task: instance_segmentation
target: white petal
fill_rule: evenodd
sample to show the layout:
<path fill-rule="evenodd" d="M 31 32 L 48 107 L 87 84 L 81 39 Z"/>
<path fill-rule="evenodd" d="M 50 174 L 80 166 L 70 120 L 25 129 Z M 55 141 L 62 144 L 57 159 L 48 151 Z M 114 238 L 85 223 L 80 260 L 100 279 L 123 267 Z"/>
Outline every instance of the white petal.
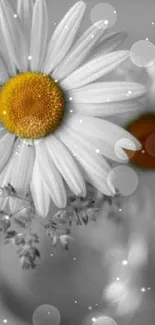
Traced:
<path fill-rule="evenodd" d="M 13 150 L 15 141 L 15 136 L 9 133 L 5 133 L 4 129 L 2 129 L 2 136 L 0 138 L 0 173 L 5 166 L 12 155 L 13 154 Z"/>
<path fill-rule="evenodd" d="M 88 84 L 96 80 L 110 72 L 120 65 L 129 55 L 129 51 L 118 51 L 105 55 L 104 55 L 90 61 L 89 62 L 73 72 L 72 74 L 63 80 L 60 83 L 63 88 L 67 90 L 74 89 Z"/>
<path fill-rule="evenodd" d="M 33 7 L 33 0 L 28 0 L 24 1 L 22 0 L 18 0 L 17 7 L 17 11 L 18 15 L 20 18 L 24 26 L 28 39 L 29 41 L 30 37 L 30 33 L 32 25 L 32 21 Z"/>
<path fill-rule="evenodd" d="M 38 164 L 40 171 L 41 174 L 48 189 L 50 195 L 55 204 L 60 208 L 64 208 L 66 205 L 66 191 L 63 183 L 62 178 L 59 172 L 55 166 L 46 149 L 45 144 L 43 139 L 36 147 L 36 159 L 38 160 Z"/>
<path fill-rule="evenodd" d="M 32 172 L 34 161 L 34 151 L 33 147 L 32 147 L 25 145 L 18 140 L 16 143 L 16 147 L 14 151 L 14 153 L 8 165 L 8 173 L 7 182 L 11 184 L 17 191 L 19 193 L 23 196 L 25 196 L 29 190 L 31 178 L 32 176 Z M 10 205 L 11 211 L 16 211 L 18 208 L 20 203 L 23 204 L 23 202 L 19 202 L 19 199 L 9 199 L 9 203 Z"/>
<path fill-rule="evenodd" d="M 93 133 L 91 137 L 89 135 L 88 138 L 85 134 L 84 139 L 87 139 L 85 140 L 89 141 L 90 145 L 95 153 L 98 154 L 100 154 L 111 160 L 116 161 L 122 163 L 127 163 L 128 161 L 129 160 L 127 155 L 124 150 L 120 147 L 117 148 L 117 152 L 115 149 L 115 146 L 107 142 L 97 138 L 94 138 Z"/>
<path fill-rule="evenodd" d="M 5 211 L 9 211 L 9 199 L 8 195 L 6 198 L 6 196 L 0 195 L 0 210 Z M 0 187 L 2 187 L 6 185 L 7 183 L 5 181 L 6 176 L 6 172 L 5 167 L 2 172 L 0 174 Z"/>
<path fill-rule="evenodd" d="M 8 52 L 8 48 L 6 44 L 6 41 L 5 32 L 3 32 L 3 30 L 1 26 L 1 21 L 0 23 L 0 36 L 1 42 L 0 51 L 0 55 L 5 64 L 5 65 L 7 68 L 7 70 L 10 76 L 12 76 L 16 75 L 16 65 L 13 58 L 12 57 L 12 53 L 10 52 Z"/>
<path fill-rule="evenodd" d="M 86 7 L 83 1 L 79 1 L 72 7 L 59 24 L 50 40 L 46 59 L 42 69 L 43 72 L 49 74 L 62 60 L 68 52 L 73 43 L 74 40 L 81 23 L 84 14 L 85 8 Z"/>
<path fill-rule="evenodd" d="M 65 145 L 69 148 L 84 171 L 85 174 L 87 179 L 88 180 L 97 188 L 97 181 L 96 181 L 96 185 L 94 185 L 95 181 L 96 180 L 101 180 L 100 181 L 100 187 L 102 187 L 102 192 L 108 195 L 111 195 L 111 191 L 108 186 L 107 183 L 107 177 L 110 171 L 110 167 L 106 160 L 102 157 L 96 154 L 92 148 L 87 140 L 82 137 L 79 136 L 79 134 L 68 128 L 64 125 L 62 125 L 60 130 L 56 132 L 56 136 L 60 138 L 61 141 L 65 143 Z"/>
<path fill-rule="evenodd" d="M 35 159 L 34 167 L 33 170 L 32 174 L 32 178 L 30 186 L 33 199 L 36 210 L 40 216 L 45 217 L 48 215 L 50 208 L 50 197 L 49 192 L 43 179 L 41 175 L 40 170 L 37 159 Z"/>
<path fill-rule="evenodd" d="M 91 84 L 76 90 L 70 91 L 68 97 L 71 96 L 72 100 L 79 103 L 104 103 L 108 101 L 113 102 L 117 101 L 121 101 L 135 98 L 143 96 L 146 92 L 146 88 L 142 85 L 133 82 L 100 82 L 96 83 Z"/>
<path fill-rule="evenodd" d="M 121 113 L 131 112 L 140 110 L 142 108 L 142 104 L 137 100 L 136 99 L 132 100 L 129 99 L 128 101 L 115 102 L 99 103 L 95 104 L 89 103 L 84 103 L 86 104 L 71 101 L 67 103 L 66 108 L 68 112 L 76 113 L 80 113 L 85 115 L 102 117 L 106 116 L 115 115 Z"/>
<path fill-rule="evenodd" d="M 93 135 L 96 138 L 102 139 L 107 142 L 113 144 L 111 145 L 116 145 L 117 142 L 123 139 L 126 139 L 125 143 L 123 144 L 123 148 L 130 149 L 131 151 L 131 144 L 133 141 L 135 145 L 135 149 L 139 150 L 141 149 L 141 145 L 137 139 L 128 132 L 119 126 L 116 125 L 108 121 L 104 120 L 98 118 L 90 117 L 80 114 L 71 114 L 67 117 L 66 115 L 65 123 L 71 128 L 77 132 L 82 135 L 91 136 Z"/>
<path fill-rule="evenodd" d="M 0 84 L 4 84 L 9 78 L 9 74 L 8 73 L 7 68 L 2 58 L 0 58 Z"/>
<path fill-rule="evenodd" d="M 88 29 L 80 39 L 76 43 L 71 51 L 64 60 L 53 73 L 52 76 L 58 80 L 59 80 L 66 77 L 80 65 L 88 55 L 93 47 L 97 44 L 99 40 L 104 33 L 107 26 L 104 21 L 99 21 Z"/>
<path fill-rule="evenodd" d="M 124 42 L 127 36 L 127 33 L 123 31 L 121 32 L 109 33 L 105 35 L 101 38 L 99 44 L 94 50 L 95 55 L 97 56 L 109 53 L 116 50 L 121 47 L 121 46 Z"/>
<path fill-rule="evenodd" d="M 28 49 L 27 46 L 24 33 L 21 22 L 18 16 L 14 18 L 14 12 L 8 1 L 9 0 L 1 0 L 0 11 L 0 21 L 1 31 L 3 35 L 5 41 L 5 45 L 8 52 L 10 58 L 18 68 L 21 71 L 25 71 L 27 66 Z"/>
<path fill-rule="evenodd" d="M 47 52 L 48 31 L 48 21 L 47 6 L 45 0 L 36 0 L 34 7 L 33 13 L 32 26 L 31 40 L 30 51 L 30 55 L 32 58 L 30 62 L 30 66 L 32 71 L 36 71 L 40 70 L 40 69 L 45 57 L 45 55 Z"/>
<path fill-rule="evenodd" d="M 75 162 L 73 158 L 70 154 L 66 147 L 54 136 L 49 136 L 45 142 L 45 145 L 49 154 L 49 155 L 55 164 L 55 165 L 59 171 L 69 187 L 74 194 L 78 196 L 85 196 L 86 194 L 86 190 L 85 183 L 81 174 L 78 168 L 77 167 Z"/>

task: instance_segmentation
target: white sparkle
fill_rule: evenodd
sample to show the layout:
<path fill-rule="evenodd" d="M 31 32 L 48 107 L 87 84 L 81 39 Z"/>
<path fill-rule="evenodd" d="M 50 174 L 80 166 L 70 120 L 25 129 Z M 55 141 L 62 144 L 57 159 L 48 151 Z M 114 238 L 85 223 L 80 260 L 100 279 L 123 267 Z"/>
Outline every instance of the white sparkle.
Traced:
<path fill-rule="evenodd" d="M 151 289 L 149 286 L 148 288 L 149 292 Z"/>
<path fill-rule="evenodd" d="M 110 99 L 107 99 L 107 102 L 110 102 Z"/>
<path fill-rule="evenodd" d="M 8 321 L 7 319 L 4 319 L 3 322 L 4 323 L 6 324 Z"/>
<path fill-rule="evenodd" d="M 69 100 L 72 101 L 72 97 L 69 97 Z"/>
<path fill-rule="evenodd" d="M 32 56 L 30 56 L 32 55 L 28 56 L 28 60 L 32 60 Z"/>
<path fill-rule="evenodd" d="M 131 91 L 130 89 L 128 92 L 128 93 L 130 96 L 132 92 Z"/>
<path fill-rule="evenodd" d="M 96 322 L 97 319 L 94 317 L 92 319 L 93 322 Z"/>
<path fill-rule="evenodd" d="M 149 39 L 150 38 L 146 38 L 147 42 Z"/>
<path fill-rule="evenodd" d="M 92 34 L 91 37 L 94 38 L 94 34 Z"/>
<path fill-rule="evenodd" d="M 59 80 L 55 79 L 55 83 L 59 82 L 57 81 Z"/>
<path fill-rule="evenodd" d="M 77 304 L 77 300 L 75 300 L 75 304 Z"/>
<path fill-rule="evenodd" d="M 128 261 L 127 260 L 123 260 L 122 263 L 124 266 L 128 264 Z"/>
<path fill-rule="evenodd" d="M 5 219 L 8 220 L 11 218 L 9 216 L 5 216 Z"/>
<path fill-rule="evenodd" d="M 73 110 L 70 110 L 70 113 L 73 113 Z"/>
<path fill-rule="evenodd" d="M 116 15 L 116 10 L 114 12 Z"/>
<path fill-rule="evenodd" d="M 14 18 L 17 18 L 18 17 L 17 14 L 14 14 Z"/>
<path fill-rule="evenodd" d="M 104 22 L 107 26 L 109 22 L 110 21 L 106 20 Z"/>
<path fill-rule="evenodd" d="M 82 121 L 84 120 L 80 120 L 80 123 L 84 122 Z"/>
<path fill-rule="evenodd" d="M 53 256 L 52 252 L 51 254 L 50 254 L 52 258 Z"/>
<path fill-rule="evenodd" d="M 122 210 L 120 207 L 119 209 L 120 213 Z"/>
<path fill-rule="evenodd" d="M 141 288 L 141 292 L 146 292 L 146 290 L 143 286 L 143 288 Z"/>
<path fill-rule="evenodd" d="M 154 25 L 154 22 L 152 22 L 152 25 Z"/>
<path fill-rule="evenodd" d="M 88 309 L 91 310 L 92 310 L 92 306 L 89 306 Z"/>
<path fill-rule="evenodd" d="M 97 152 L 95 153 L 100 153 L 100 150 L 98 149 L 94 150 Z"/>
<path fill-rule="evenodd" d="M 121 280 L 119 279 L 121 278 L 117 277 L 117 281 Z"/>
<path fill-rule="evenodd" d="M 76 257 L 74 257 L 73 259 L 75 262 L 76 258 Z"/>

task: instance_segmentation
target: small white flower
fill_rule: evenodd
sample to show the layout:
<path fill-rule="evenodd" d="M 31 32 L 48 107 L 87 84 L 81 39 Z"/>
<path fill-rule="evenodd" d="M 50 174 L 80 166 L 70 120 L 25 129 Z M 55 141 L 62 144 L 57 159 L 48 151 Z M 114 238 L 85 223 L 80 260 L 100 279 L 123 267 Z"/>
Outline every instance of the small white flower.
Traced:
<path fill-rule="evenodd" d="M 124 41 L 124 33 L 117 33 L 109 34 L 105 33 L 108 27 L 104 21 L 99 21 L 92 26 L 75 42 L 86 7 L 84 2 L 80 1 L 75 4 L 56 27 L 53 35 L 49 35 L 48 24 L 48 10 L 46 0 L 36 0 L 33 6 L 33 0 L 18 0 L 17 16 L 14 20 L 14 13 L 9 0 L 0 0 L 0 29 L 4 43 L 0 50 L 0 83 L 1 87 L 0 96 L 0 163 L 0 185 L 11 184 L 25 195 L 30 189 L 38 215 L 46 216 L 49 211 L 51 198 L 60 209 L 66 206 L 67 197 L 65 183 L 76 196 L 86 196 L 85 180 L 89 182 L 98 190 L 107 195 L 114 195 L 114 188 L 107 183 L 107 177 L 110 171 L 110 166 L 105 157 L 118 161 L 114 150 L 116 142 L 123 138 L 127 138 L 135 142 L 136 149 L 140 149 L 140 144 L 135 138 L 121 128 L 101 118 L 133 109 L 133 101 L 144 94 L 145 90 L 143 86 L 132 82 L 98 82 L 97 80 L 118 67 L 129 55 L 129 51 L 113 51 Z M 18 201 L 11 198 L 1 198 L 1 204 L 3 208 L 9 199 L 10 210 L 16 210 Z M 94 53 L 99 46 L 99 56 L 94 58 Z M 84 64 L 85 58 L 90 55 L 89 63 Z M 95 148 L 99 148 L 101 156 L 96 154 Z M 127 98 L 126 93 L 130 88 L 131 96 Z"/>

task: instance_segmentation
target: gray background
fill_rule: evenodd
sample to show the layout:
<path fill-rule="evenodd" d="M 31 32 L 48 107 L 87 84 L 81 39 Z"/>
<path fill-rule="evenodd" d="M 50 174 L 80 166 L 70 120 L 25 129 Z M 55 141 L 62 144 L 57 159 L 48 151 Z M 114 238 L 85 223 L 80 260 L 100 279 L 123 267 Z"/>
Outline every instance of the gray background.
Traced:
<path fill-rule="evenodd" d="M 44 240 L 43 236 L 41 241 L 42 261 L 36 272 L 24 272 L 20 270 L 14 249 L 11 247 L 3 247 L 1 242 L 1 265 L 0 275 L 1 289 L 0 324 L 7 317 L 9 325 L 22 325 L 31 324 L 32 315 L 36 307 L 42 304 L 48 304 L 55 305 L 60 311 L 62 318 L 62 325 L 72 325 L 89 324 L 87 317 L 89 313 L 88 306 L 93 306 L 100 301 L 101 292 L 108 279 L 108 267 L 103 268 L 100 263 L 99 253 L 92 249 L 86 242 L 85 235 L 78 234 L 68 254 L 58 250 L 54 257 L 50 257 L 51 249 L 50 244 L 46 244 L 43 248 Z M 107 2 L 113 5 L 117 12 L 118 18 L 113 30 L 125 30 L 128 34 L 128 38 L 123 47 L 129 49 L 134 42 L 148 37 L 151 42 L 155 43 L 155 25 L 151 25 L 155 18 L 155 4 L 153 0 L 133 1 L 135 0 L 111 0 Z M 154 239 L 150 246 L 150 259 L 147 267 L 144 273 L 144 285 L 151 286 L 151 294 L 146 293 L 143 305 L 139 312 L 132 319 L 128 318 L 117 319 L 117 325 L 153 325 L 155 317 L 154 286 Z M 50 23 L 51 33 L 54 28 L 54 22 L 58 22 L 69 8 L 76 1 L 70 0 L 48 0 L 50 16 Z M 140 195 L 141 189 L 145 183 L 151 190 L 151 195 L 150 200 L 153 201 L 155 192 L 154 189 L 154 172 L 147 172 L 137 171 L 139 176 L 139 184 L 136 195 Z M 93 6 L 103 1 L 88 0 L 85 18 L 81 30 L 83 30 L 90 25 L 90 12 Z M 106 312 L 107 308 L 106 304 L 101 304 L 98 310 L 102 310 Z M 120 229 L 116 228 L 116 233 L 119 236 Z M 74 300 L 78 300 L 78 304 L 74 305 Z M 139 79 L 140 71 L 135 79 Z M 73 261 L 74 255 L 78 259 Z M 90 240 L 91 234 L 87 234 Z M 16 0 L 13 0 L 14 5 Z M 83 240 L 81 244 L 81 237 Z"/>

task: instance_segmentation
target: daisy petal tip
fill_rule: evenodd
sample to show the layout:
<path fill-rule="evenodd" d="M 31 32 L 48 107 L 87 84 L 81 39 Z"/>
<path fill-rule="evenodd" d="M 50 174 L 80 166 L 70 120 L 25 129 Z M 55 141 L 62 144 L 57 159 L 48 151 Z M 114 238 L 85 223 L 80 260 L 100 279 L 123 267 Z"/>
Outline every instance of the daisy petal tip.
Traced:
<path fill-rule="evenodd" d="M 105 22 L 105 20 L 100 20 L 96 22 L 93 24 L 96 28 L 103 28 L 103 27 L 107 28 L 108 26 Z"/>
<path fill-rule="evenodd" d="M 127 58 L 130 56 L 130 51 L 128 50 L 123 50 L 119 52 L 123 52 L 121 53 L 125 55 L 123 56 Z"/>
<path fill-rule="evenodd" d="M 122 38 L 126 39 L 128 35 L 126 31 L 120 31 L 119 34 L 120 36 L 121 34 Z"/>
<path fill-rule="evenodd" d="M 79 1 L 74 5 L 78 7 L 78 9 L 85 10 L 86 8 L 86 3 L 83 1 Z"/>
<path fill-rule="evenodd" d="M 60 209 L 62 209 L 66 208 L 67 203 L 67 199 L 66 198 L 62 198 L 61 201 L 59 197 L 59 202 L 57 199 L 57 202 L 55 202 L 56 207 Z"/>
<path fill-rule="evenodd" d="M 107 180 L 108 186 L 111 192 L 111 196 L 114 197 L 116 195 L 116 191 L 113 185 L 110 181 Z"/>

